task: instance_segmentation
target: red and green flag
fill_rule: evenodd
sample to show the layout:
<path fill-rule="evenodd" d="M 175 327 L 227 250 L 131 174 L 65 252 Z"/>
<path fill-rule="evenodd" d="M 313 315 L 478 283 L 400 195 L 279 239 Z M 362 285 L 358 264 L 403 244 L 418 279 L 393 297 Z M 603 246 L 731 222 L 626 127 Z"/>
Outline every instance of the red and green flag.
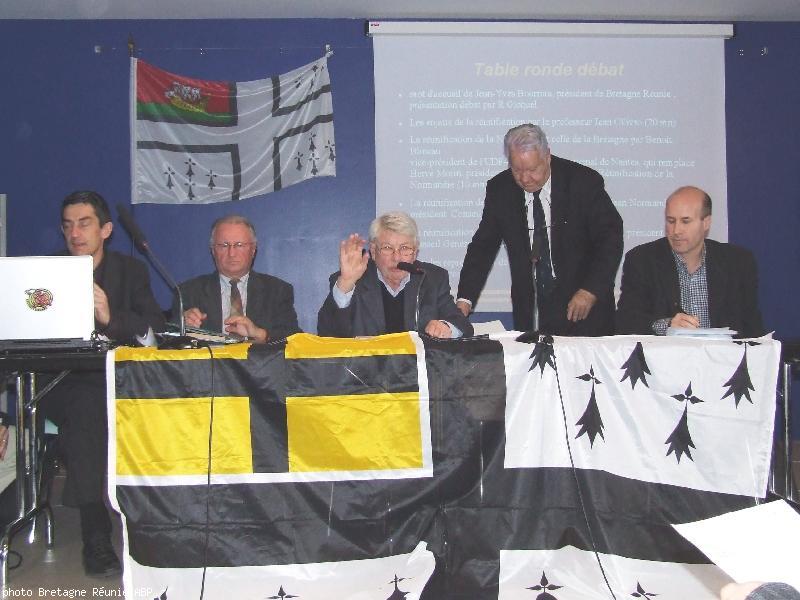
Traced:
<path fill-rule="evenodd" d="M 335 176 L 336 160 L 331 86 L 326 55 L 318 60 L 281 75 L 246 82 L 212 81 L 170 73 L 135 58 L 131 58 L 131 117 L 132 203 L 201 204 L 250 198 L 278 190 L 312 177 Z"/>
<path fill-rule="evenodd" d="M 141 60 L 136 60 L 136 120 L 216 126 L 228 126 L 237 124 L 236 82 L 222 82 L 201 80 L 174 74 L 157 68 Z"/>

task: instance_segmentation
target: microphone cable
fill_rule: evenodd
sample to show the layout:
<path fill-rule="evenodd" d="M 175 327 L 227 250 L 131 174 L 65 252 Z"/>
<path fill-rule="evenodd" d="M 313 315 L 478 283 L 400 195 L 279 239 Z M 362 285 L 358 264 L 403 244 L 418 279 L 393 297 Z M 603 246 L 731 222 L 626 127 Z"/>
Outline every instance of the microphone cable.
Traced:
<path fill-rule="evenodd" d="M 554 345 L 553 361 L 564 427 L 566 447 L 567 447 L 572 473 L 574 478 L 581 511 L 587 530 L 592 551 L 598 564 L 606 586 L 610 592 L 612 599 L 617 600 L 608 578 L 600 557 L 590 523 L 576 467 L 574 461 L 569 435 L 569 430 L 558 368 L 558 360 L 556 355 L 554 342 L 550 342 Z"/>
<path fill-rule="evenodd" d="M 206 495 L 203 560 L 203 565 L 199 600 L 204 600 L 205 585 L 208 563 L 208 557 L 210 533 L 210 513 L 211 487 L 212 454 L 213 440 L 214 405 L 215 397 L 215 358 L 211 346 L 206 346 L 210 360 L 210 393 L 209 422 L 207 452 Z"/>

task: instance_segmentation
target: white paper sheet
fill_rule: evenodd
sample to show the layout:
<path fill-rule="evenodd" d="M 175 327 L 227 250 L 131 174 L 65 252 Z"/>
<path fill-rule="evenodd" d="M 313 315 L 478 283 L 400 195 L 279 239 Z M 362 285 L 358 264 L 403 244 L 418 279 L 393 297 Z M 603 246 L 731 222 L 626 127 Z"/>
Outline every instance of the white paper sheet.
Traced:
<path fill-rule="evenodd" d="M 474 335 L 485 335 L 501 333 L 506 331 L 501 321 L 497 320 L 479 323 L 473 323 Z"/>
<path fill-rule="evenodd" d="M 797 542 L 800 537 L 800 516 L 783 499 L 692 523 L 672 525 L 678 532 L 697 547 L 711 560 L 737 582 L 756 581 L 774 581 L 785 582 L 800 590 L 800 569 L 798 565 Z"/>

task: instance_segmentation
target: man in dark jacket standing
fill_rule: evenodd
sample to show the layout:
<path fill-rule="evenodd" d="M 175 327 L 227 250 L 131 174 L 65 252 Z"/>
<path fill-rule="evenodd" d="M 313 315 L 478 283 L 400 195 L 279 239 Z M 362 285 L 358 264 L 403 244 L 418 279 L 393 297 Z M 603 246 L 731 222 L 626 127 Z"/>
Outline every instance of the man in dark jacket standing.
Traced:
<path fill-rule="evenodd" d="M 605 190 L 603 178 L 595 171 L 580 164 L 551 155 L 545 134 L 538 126 L 527 124 L 510 129 L 504 139 L 504 150 L 509 162 L 509 168 L 488 181 L 481 222 L 468 247 L 460 275 L 457 304 L 466 316 L 474 309 L 501 244 L 506 246 L 511 272 L 511 292 L 514 326 L 517 330 L 537 329 L 543 332 L 560 335 L 605 335 L 613 333 L 614 302 L 613 286 L 623 249 L 622 220 Z"/>

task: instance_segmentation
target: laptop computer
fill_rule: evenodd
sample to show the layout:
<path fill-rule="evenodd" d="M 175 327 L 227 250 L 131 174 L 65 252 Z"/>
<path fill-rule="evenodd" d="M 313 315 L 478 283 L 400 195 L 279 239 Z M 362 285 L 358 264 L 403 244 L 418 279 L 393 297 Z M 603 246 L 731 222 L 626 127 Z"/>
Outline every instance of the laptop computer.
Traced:
<path fill-rule="evenodd" d="M 0 350 L 45 349 L 51 347 L 55 349 L 91 347 L 94 328 L 93 261 L 91 256 L 27 256 L 23 257 L 0 257 Z"/>

